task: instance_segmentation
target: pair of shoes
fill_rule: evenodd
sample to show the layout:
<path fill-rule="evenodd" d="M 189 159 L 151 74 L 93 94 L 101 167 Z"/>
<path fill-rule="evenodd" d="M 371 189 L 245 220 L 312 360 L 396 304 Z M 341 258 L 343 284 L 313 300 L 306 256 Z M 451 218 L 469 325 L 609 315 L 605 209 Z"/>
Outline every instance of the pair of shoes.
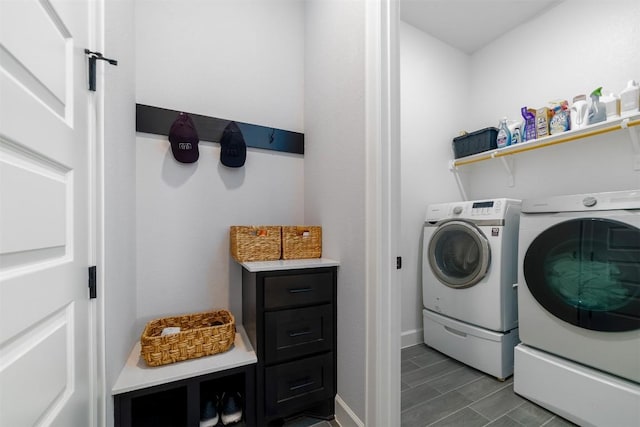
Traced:
<path fill-rule="evenodd" d="M 224 426 L 234 424 L 241 421 L 243 413 L 242 410 L 242 398 L 239 392 L 226 392 L 222 394 L 221 416 L 221 420 Z"/>
<path fill-rule="evenodd" d="M 239 392 L 225 392 L 220 399 L 216 394 L 213 400 L 207 400 L 203 409 L 202 410 L 200 420 L 200 427 L 212 427 L 217 425 L 219 420 L 221 421 L 224 426 L 234 424 L 242 420 L 242 398 Z"/>
<path fill-rule="evenodd" d="M 217 425 L 219 420 L 219 416 L 217 407 L 218 405 L 218 399 L 216 395 L 215 402 L 211 400 L 207 400 L 204 408 L 201 413 L 200 422 L 199 427 L 212 427 Z"/>

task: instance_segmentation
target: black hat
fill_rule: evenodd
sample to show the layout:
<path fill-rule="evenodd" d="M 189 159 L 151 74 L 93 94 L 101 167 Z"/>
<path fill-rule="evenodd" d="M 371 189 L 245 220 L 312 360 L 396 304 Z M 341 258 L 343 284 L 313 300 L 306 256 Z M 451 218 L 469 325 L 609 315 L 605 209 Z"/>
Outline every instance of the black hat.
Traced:
<path fill-rule="evenodd" d="M 230 167 L 241 167 L 244 165 L 246 158 L 246 145 L 241 131 L 236 123 L 232 121 L 226 127 L 220 140 L 221 148 L 220 160 L 223 165 Z"/>
<path fill-rule="evenodd" d="M 175 159 L 182 163 L 192 163 L 197 161 L 199 157 L 199 151 L 198 146 L 199 138 L 194 124 L 190 116 L 186 113 L 181 113 L 173 123 L 170 129 L 169 136 L 169 140 L 171 144 L 171 148 Z"/>

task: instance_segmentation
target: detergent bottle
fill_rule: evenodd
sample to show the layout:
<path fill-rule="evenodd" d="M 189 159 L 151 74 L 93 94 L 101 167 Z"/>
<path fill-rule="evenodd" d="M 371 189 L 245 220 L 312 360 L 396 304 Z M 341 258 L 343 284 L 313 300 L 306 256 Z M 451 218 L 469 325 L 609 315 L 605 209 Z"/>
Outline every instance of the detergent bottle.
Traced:
<path fill-rule="evenodd" d="M 521 114 L 523 118 L 523 122 L 521 132 L 521 142 L 529 141 L 536 139 L 535 114 L 531 112 L 526 106 L 521 108 Z"/>
<path fill-rule="evenodd" d="M 497 148 L 503 148 L 507 146 L 511 145 L 511 133 L 508 127 L 507 120 L 505 116 L 500 122 L 498 130 L 497 139 Z"/>
<path fill-rule="evenodd" d="M 627 85 L 627 86 L 620 94 L 621 115 L 626 115 L 631 114 L 639 110 L 640 98 L 640 85 L 633 80 L 630 80 Z"/>
<path fill-rule="evenodd" d="M 601 86 L 593 91 L 590 95 L 591 101 L 588 112 L 588 124 L 592 124 L 601 122 L 606 120 L 607 116 L 605 106 L 599 99 L 602 94 L 601 92 L 602 88 Z"/>

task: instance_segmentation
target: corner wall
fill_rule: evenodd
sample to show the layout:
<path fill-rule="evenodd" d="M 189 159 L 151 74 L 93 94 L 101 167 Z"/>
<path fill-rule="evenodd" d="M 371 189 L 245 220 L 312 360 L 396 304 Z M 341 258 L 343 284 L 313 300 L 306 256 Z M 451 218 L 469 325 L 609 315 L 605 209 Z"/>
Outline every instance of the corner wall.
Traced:
<path fill-rule="evenodd" d="M 98 276 L 104 280 L 97 282 L 100 287 L 97 302 L 103 311 L 105 324 L 104 349 L 104 388 L 106 407 L 100 409 L 99 420 L 106 419 L 106 426 L 113 426 L 114 418 L 111 390 L 139 334 L 135 327 L 136 317 L 136 254 L 135 227 L 136 205 L 135 170 L 135 48 L 131 42 L 134 34 L 134 8 L 132 2 L 104 1 L 104 30 L 104 55 L 118 60 L 118 67 L 100 64 L 97 68 L 105 73 L 98 79 L 105 84 L 99 87 L 97 96 L 104 98 L 102 158 L 97 160 L 102 166 L 103 184 L 103 200 L 97 203 L 103 207 L 102 248 L 98 250 L 102 263 L 98 262 Z"/>
<path fill-rule="evenodd" d="M 304 207 L 304 161 L 302 156 L 249 148 L 244 168 L 227 168 L 219 163 L 219 144 L 200 141 L 200 160 L 193 164 L 180 164 L 173 158 L 167 137 L 138 133 L 136 145 L 137 222 L 136 229 L 138 271 L 137 278 L 137 326 L 140 330 L 149 319 L 166 315 L 222 308 L 230 309 L 238 321 L 242 320 L 241 268 L 229 255 L 229 225 L 302 224 Z M 136 102 L 161 107 L 301 132 L 303 128 L 303 4 L 295 0 L 278 0 L 266 2 L 243 0 L 141 0 L 136 2 Z"/>
<path fill-rule="evenodd" d="M 305 166 L 305 219 L 307 223 L 323 225 L 323 256 L 341 261 L 338 271 L 338 348 L 337 355 L 338 395 L 360 420 L 365 420 L 366 358 L 366 313 L 367 285 L 365 281 L 365 98 L 365 1 L 340 1 L 312 0 L 306 2 L 305 27 L 305 135 L 306 141 Z"/>

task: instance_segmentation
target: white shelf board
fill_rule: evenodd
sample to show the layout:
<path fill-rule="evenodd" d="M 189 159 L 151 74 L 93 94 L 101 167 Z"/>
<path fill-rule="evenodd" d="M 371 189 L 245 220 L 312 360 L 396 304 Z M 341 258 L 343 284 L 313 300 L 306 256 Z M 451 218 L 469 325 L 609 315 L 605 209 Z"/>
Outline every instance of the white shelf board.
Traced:
<path fill-rule="evenodd" d="M 593 133 L 603 130 L 621 130 L 625 128 L 624 122 L 635 121 L 640 119 L 640 114 L 637 112 L 630 112 L 621 117 L 617 117 L 609 120 L 586 126 L 580 129 L 571 130 L 557 134 L 547 136 L 522 143 L 470 155 L 452 160 L 452 166 L 455 167 L 503 156 L 516 154 L 531 149 L 543 148 L 556 143 L 562 143 L 593 136 Z"/>
<path fill-rule="evenodd" d="M 312 259 L 301 259 L 285 260 L 265 261 L 243 262 L 239 264 L 249 272 L 258 272 L 282 270 L 299 269 L 309 268 L 328 267 L 339 266 L 339 262 L 328 258 L 316 258 Z"/>
<path fill-rule="evenodd" d="M 228 351 L 208 356 L 170 364 L 156 367 L 149 367 L 140 355 L 141 346 L 139 341 L 135 344 L 125 365 L 112 389 L 112 395 L 120 394 L 197 376 L 221 371 L 256 363 L 257 359 L 256 354 L 250 343 L 243 326 L 237 324 L 234 344 Z"/>

